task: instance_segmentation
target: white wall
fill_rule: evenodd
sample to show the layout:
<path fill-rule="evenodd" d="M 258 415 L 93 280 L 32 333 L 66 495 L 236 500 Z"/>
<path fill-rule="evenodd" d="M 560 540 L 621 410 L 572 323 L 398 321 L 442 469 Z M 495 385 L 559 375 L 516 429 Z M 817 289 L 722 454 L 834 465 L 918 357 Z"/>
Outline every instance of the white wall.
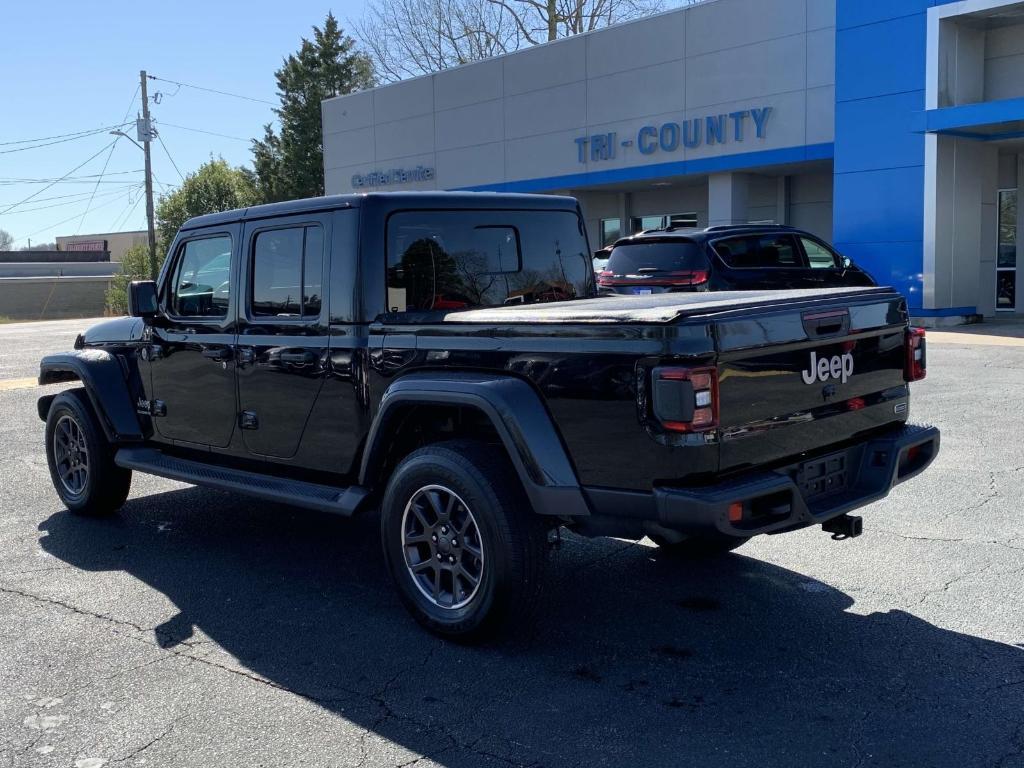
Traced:
<path fill-rule="evenodd" d="M 984 96 L 987 101 L 1024 97 L 1024 23 L 986 31 L 984 82 Z"/>
<path fill-rule="evenodd" d="M 830 171 L 790 176 L 788 224 L 809 231 L 831 242 L 833 231 L 833 177 Z"/>
<path fill-rule="evenodd" d="M 835 0 L 719 0 L 531 48 L 514 54 L 323 102 L 326 192 L 352 192 L 352 174 L 422 165 L 436 168 L 436 179 L 387 188 L 454 188 L 560 176 L 828 142 L 833 138 Z M 615 159 L 580 162 L 575 138 L 614 131 L 619 141 L 635 139 L 639 127 L 771 106 L 765 138 L 756 138 L 752 120 L 746 119 L 744 140 L 648 154 L 618 144 Z"/>

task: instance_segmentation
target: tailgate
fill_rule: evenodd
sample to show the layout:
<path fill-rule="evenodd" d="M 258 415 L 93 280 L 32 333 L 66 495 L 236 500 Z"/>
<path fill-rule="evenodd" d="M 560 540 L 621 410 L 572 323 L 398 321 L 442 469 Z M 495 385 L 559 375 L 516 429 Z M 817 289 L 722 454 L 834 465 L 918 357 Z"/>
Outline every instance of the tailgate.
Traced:
<path fill-rule="evenodd" d="M 713 319 L 719 353 L 720 471 L 759 466 L 815 451 L 853 439 L 890 424 L 907 420 L 908 390 L 904 377 L 907 314 L 903 298 L 894 292 L 883 291 L 861 296 L 819 294 L 815 299 L 779 307 L 740 309 Z"/>

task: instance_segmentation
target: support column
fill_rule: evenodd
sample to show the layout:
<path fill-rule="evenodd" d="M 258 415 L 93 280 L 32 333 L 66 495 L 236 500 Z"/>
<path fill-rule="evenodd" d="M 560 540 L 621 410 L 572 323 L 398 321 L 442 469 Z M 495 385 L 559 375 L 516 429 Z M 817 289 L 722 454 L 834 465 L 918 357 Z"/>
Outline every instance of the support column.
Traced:
<path fill-rule="evenodd" d="M 618 213 L 621 223 L 620 235 L 624 236 L 633 234 L 631 226 L 632 196 L 631 192 L 623 192 L 618 194 Z"/>
<path fill-rule="evenodd" d="M 974 307 L 986 315 L 989 305 L 990 276 L 994 273 L 995 191 L 999 150 L 982 142 L 969 139 L 942 135 L 928 135 L 926 141 L 923 276 L 923 309 L 928 310 L 945 310 Z"/>
<path fill-rule="evenodd" d="M 777 178 L 777 204 L 776 223 L 782 225 L 789 225 L 790 192 L 790 178 L 787 174 Z"/>
<path fill-rule="evenodd" d="M 749 178 L 746 174 L 732 173 L 721 173 L 708 176 L 708 226 L 748 223 Z"/>

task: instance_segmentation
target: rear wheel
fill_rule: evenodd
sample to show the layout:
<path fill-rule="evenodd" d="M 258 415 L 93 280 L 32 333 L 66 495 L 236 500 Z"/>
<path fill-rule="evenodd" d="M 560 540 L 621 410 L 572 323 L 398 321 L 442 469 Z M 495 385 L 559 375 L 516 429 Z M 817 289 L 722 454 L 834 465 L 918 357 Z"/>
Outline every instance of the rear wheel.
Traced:
<path fill-rule="evenodd" d="M 534 514 L 504 452 L 492 446 L 472 441 L 452 441 L 424 447 L 412 453 L 399 464 L 388 483 L 382 506 L 381 529 L 385 560 L 404 604 L 421 625 L 440 636 L 459 641 L 477 640 L 528 620 L 539 593 L 541 572 L 546 555 L 546 532 L 539 518 Z"/>
<path fill-rule="evenodd" d="M 710 534 L 705 536 L 688 538 L 677 541 L 671 541 L 661 535 L 648 535 L 665 554 L 683 559 L 700 559 L 716 557 L 726 554 L 738 548 L 749 541 L 749 538 L 727 536 L 722 534 Z"/>
<path fill-rule="evenodd" d="M 117 466 L 113 461 L 114 449 L 107 441 L 84 391 L 76 388 L 57 395 L 51 404 L 46 423 L 46 454 L 52 482 L 61 500 L 71 512 L 86 515 L 106 515 L 117 511 L 123 504 L 130 490 L 131 471 Z"/>

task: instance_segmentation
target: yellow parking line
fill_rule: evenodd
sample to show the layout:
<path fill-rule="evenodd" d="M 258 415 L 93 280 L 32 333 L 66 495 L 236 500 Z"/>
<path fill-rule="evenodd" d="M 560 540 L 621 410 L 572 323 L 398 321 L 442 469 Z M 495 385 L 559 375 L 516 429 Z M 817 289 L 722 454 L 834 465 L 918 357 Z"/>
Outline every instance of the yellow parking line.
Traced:
<path fill-rule="evenodd" d="M 929 330 L 926 336 L 928 343 L 949 344 L 977 345 L 1000 346 L 1024 346 L 1024 338 L 965 333 L 933 331 Z"/>
<path fill-rule="evenodd" d="M 31 388 L 37 386 L 37 377 L 27 377 L 25 378 L 0 380 L 0 391 L 5 391 L 18 389 Z"/>

